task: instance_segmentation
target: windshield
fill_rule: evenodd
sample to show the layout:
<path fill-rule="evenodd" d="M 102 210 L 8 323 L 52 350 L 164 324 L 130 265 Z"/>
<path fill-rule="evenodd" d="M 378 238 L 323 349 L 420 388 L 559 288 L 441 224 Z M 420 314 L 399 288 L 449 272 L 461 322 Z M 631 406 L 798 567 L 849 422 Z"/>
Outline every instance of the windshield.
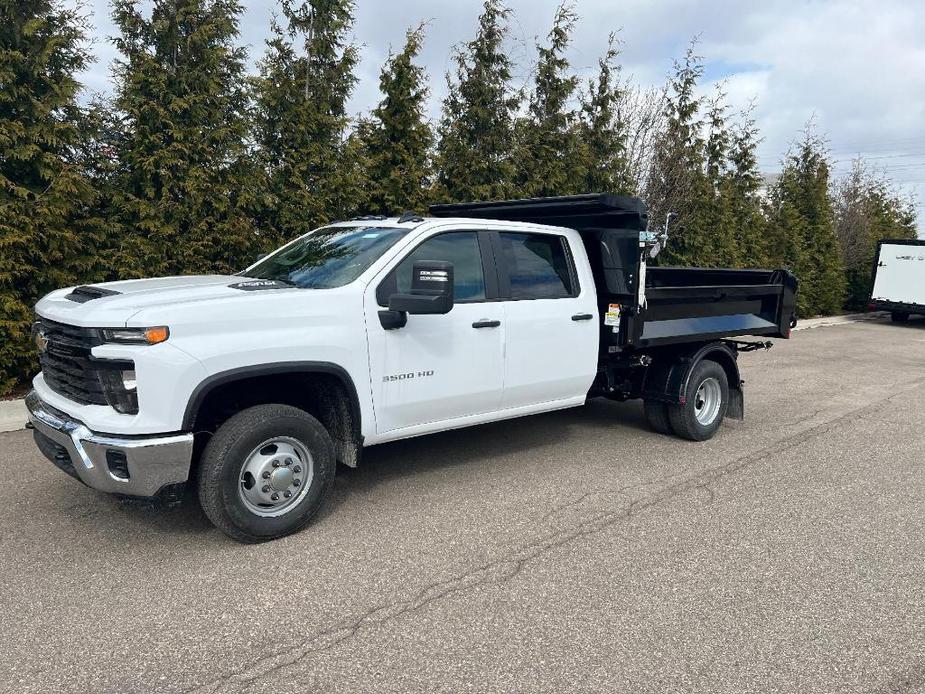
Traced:
<path fill-rule="evenodd" d="M 330 288 L 343 286 L 354 280 L 399 239 L 407 233 L 407 229 L 396 227 L 354 227 L 332 226 L 317 230 L 263 260 L 242 274 L 248 277 L 279 281 L 304 288 Z"/>

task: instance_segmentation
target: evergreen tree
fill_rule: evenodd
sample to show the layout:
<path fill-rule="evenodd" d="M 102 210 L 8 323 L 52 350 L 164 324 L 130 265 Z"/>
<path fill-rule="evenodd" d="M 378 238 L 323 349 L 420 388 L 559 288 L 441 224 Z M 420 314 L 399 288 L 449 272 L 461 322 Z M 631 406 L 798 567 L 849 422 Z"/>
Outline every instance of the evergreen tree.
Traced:
<path fill-rule="evenodd" d="M 916 239 L 916 218 L 914 202 L 894 189 L 884 175 L 871 171 L 861 158 L 853 162 L 852 171 L 836 183 L 833 189 L 835 224 L 840 243 L 848 288 L 847 307 L 854 310 L 864 307 L 870 297 L 873 265 L 877 242 L 883 239 Z"/>
<path fill-rule="evenodd" d="M 845 279 L 829 190 L 829 176 L 830 168 L 823 140 L 816 135 L 811 124 L 806 130 L 803 138 L 786 157 L 780 177 L 772 190 L 770 198 L 770 236 L 774 241 L 777 253 L 782 253 L 784 262 L 796 275 L 800 282 L 798 297 L 798 314 L 804 317 L 821 314 L 831 314 L 840 310 L 845 294 Z"/>
<path fill-rule="evenodd" d="M 578 85 L 578 77 L 569 73 L 569 63 L 565 55 L 577 17 L 571 4 L 563 3 L 558 7 L 552 29 L 548 35 L 548 46 L 537 45 L 539 57 L 534 88 L 529 104 L 527 116 L 517 121 L 517 145 L 516 172 L 517 194 L 529 197 L 537 197 L 584 192 L 581 171 L 587 167 L 583 144 L 576 126 L 578 116 L 569 106 Z"/>
<path fill-rule="evenodd" d="M 259 76 L 255 82 L 257 109 L 256 139 L 267 180 L 259 217 L 259 227 L 273 238 L 270 247 L 279 241 L 303 234 L 328 221 L 355 213 L 361 201 L 365 181 L 355 178 L 361 148 L 355 139 L 347 139 L 349 119 L 345 108 L 356 82 L 355 70 L 358 60 L 358 47 L 349 40 L 354 8 L 352 0 L 309 0 L 297 5 L 288 0 L 283 0 L 281 7 L 285 26 L 273 21 L 265 55 L 259 66 Z"/>
<path fill-rule="evenodd" d="M 651 220 L 654 226 L 661 227 L 668 213 L 675 215 L 670 228 L 670 240 L 659 260 L 670 264 L 709 266 L 715 264 L 710 241 L 709 221 L 702 204 L 712 196 L 711 185 L 705 173 L 705 145 L 700 134 L 703 124 L 699 116 L 703 99 L 696 94 L 697 83 L 703 73 L 702 59 L 695 53 L 696 42 L 692 40 L 682 61 L 675 61 L 673 74 L 669 78 L 664 111 L 664 125 L 656 139 L 646 187 Z"/>
<path fill-rule="evenodd" d="M 730 144 L 730 135 L 727 124 L 729 106 L 726 102 L 726 95 L 722 85 L 717 85 L 712 96 L 707 105 L 706 123 L 708 132 L 705 144 L 705 158 L 706 174 L 714 188 L 718 188 L 726 173 L 727 160 Z"/>
<path fill-rule="evenodd" d="M 113 178 L 113 203 L 120 234 L 117 267 L 123 277 L 192 272 L 231 272 L 241 268 L 252 256 L 256 239 L 248 213 L 253 178 L 244 149 L 246 96 L 244 85 L 245 50 L 237 46 L 239 6 L 236 0 L 154 0 L 150 18 L 144 17 L 135 0 L 114 0 L 112 17 L 120 35 L 114 41 L 122 56 L 115 66 L 116 91 L 115 105 L 122 117 L 122 128 L 114 148 L 119 170 Z"/>
<path fill-rule="evenodd" d="M 489 200 L 506 198 L 511 195 L 514 170 L 511 154 L 514 144 L 513 123 L 519 100 L 510 86 L 512 63 L 503 46 L 510 12 L 499 0 L 485 0 L 476 37 L 454 52 L 453 60 L 456 64 L 455 76 L 447 75 L 448 94 L 443 103 L 442 114 L 438 128 L 439 140 L 436 157 L 437 179 L 434 196 L 448 201 Z"/>
<path fill-rule="evenodd" d="M 433 143 L 433 133 L 425 115 L 425 101 L 428 93 L 424 69 L 413 62 L 421 48 L 424 26 L 408 31 L 404 48 L 400 53 L 390 56 L 380 75 L 380 89 L 384 98 L 373 111 L 371 119 L 363 122 L 360 128 L 369 180 L 368 212 L 395 215 L 406 210 L 425 211 L 429 195 L 427 186 L 430 175 L 430 149 Z"/>
<path fill-rule="evenodd" d="M 584 178 L 583 189 L 588 192 L 610 192 L 628 194 L 633 193 L 633 184 L 627 159 L 627 140 L 626 125 L 619 110 L 623 94 L 619 81 L 620 67 L 617 63 L 619 48 L 615 34 L 610 33 L 607 52 L 598 61 L 598 73 L 596 79 L 589 81 L 587 92 L 583 95 L 581 108 L 580 139 L 585 149 Z"/>
<path fill-rule="evenodd" d="M 732 223 L 741 266 L 755 268 L 767 266 L 769 262 L 765 236 L 766 224 L 759 192 L 762 182 L 762 176 L 758 168 L 756 150 L 760 139 L 752 113 L 754 106 L 750 105 L 740 116 L 739 121 L 731 131 L 728 158 L 728 172 L 721 185 L 721 193 L 726 200 Z"/>
<path fill-rule="evenodd" d="M 97 256 L 99 225 L 89 216 L 94 203 L 94 190 L 85 176 L 79 155 L 84 119 L 77 102 L 80 86 L 73 76 L 88 65 L 84 22 L 77 13 L 49 0 L 0 0 L 0 195 L 0 396 L 36 370 L 30 327 L 34 302 L 50 290 L 95 278 L 99 271 Z"/>
<path fill-rule="evenodd" d="M 738 242 L 738 236 L 727 182 L 730 177 L 729 160 L 732 137 L 727 124 L 729 107 L 726 101 L 726 95 L 722 85 L 718 85 L 709 101 L 706 115 L 707 135 L 704 145 L 706 184 L 700 191 L 703 198 L 693 201 L 697 214 L 697 222 L 706 233 L 701 238 L 710 265 L 720 267 L 738 267 L 741 263 L 741 253 Z"/>

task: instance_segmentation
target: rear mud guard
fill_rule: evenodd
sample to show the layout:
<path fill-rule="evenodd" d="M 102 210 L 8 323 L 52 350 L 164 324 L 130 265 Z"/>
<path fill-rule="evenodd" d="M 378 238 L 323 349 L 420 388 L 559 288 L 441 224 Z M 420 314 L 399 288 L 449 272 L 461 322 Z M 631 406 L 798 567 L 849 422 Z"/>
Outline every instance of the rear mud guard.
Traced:
<path fill-rule="evenodd" d="M 729 405 L 725 417 L 740 420 L 744 418 L 744 392 L 737 361 L 737 353 L 734 347 L 722 342 L 714 342 L 700 346 L 696 346 L 689 351 L 674 351 L 658 357 L 649 369 L 644 385 L 642 397 L 675 405 L 684 404 L 690 375 L 695 366 L 704 359 L 710 359 L 720 364 L 726 372 L 729 385 Z"/>

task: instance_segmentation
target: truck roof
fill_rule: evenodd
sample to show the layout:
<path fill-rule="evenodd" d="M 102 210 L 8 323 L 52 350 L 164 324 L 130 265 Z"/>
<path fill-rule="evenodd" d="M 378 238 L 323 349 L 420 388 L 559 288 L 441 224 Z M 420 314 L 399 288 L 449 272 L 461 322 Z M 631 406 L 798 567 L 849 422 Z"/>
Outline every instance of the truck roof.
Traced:
<path fill-rule="evenodd" d="M 497 219 L 489 217 L 480 218 L 472 216 L 446 217 L 439 217 L 427 215 L 416 217 L 410 220 L 397 217 L 368 217 L 332 222 L 331 225 L 341 227 L 358 227 L 377 226 L 413 229 L 420 227 L 425 224 L 439 224 L 443 225 L 450 224 L 462 226 L 471 226 L 477 228 L 493 221 L 504 221 L 508 227 L 513 229 L 522 228 L 534 228 L 538 225 L 555 229 L 572 228 L 545 223 Z"/>

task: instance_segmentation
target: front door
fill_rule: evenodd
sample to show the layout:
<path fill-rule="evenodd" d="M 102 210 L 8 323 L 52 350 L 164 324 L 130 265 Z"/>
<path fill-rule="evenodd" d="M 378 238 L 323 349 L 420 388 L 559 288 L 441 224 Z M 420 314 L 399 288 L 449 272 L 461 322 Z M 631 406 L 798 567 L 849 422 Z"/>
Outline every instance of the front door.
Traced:
<path fill-rule="evenodd" d="M 493 268 L 490 263 L 489 239 L 485 232 L 454 231 L 439 233 L 425 239 L 406 255 L 382 281 L 372 285 L 366 296 L 366 319 L 377 433 L 384 434 L 410 428 L 420 428 L 422 433 L 440 422 L 493 412 L 500 408 L 503 384 L 502 340 L 503 332 L 503 306 L 492 299 L 496 291 Z M 412 266 L 415 260 L 436 260 L 452 262 L 454 269 L 455 306 L 446 315 L 409 315 L 405 327 L 391 330 L 382 329 L 377 312 L 386 307 L 390 294 L 409 292 Z"/>

